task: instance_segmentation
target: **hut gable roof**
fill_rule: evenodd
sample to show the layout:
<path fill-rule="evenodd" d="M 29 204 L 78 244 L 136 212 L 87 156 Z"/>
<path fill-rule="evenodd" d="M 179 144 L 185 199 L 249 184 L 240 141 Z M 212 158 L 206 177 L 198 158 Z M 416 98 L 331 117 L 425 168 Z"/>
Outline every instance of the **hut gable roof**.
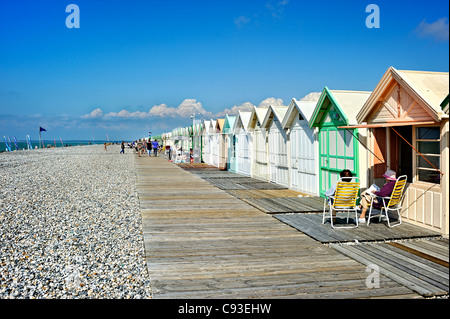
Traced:
<path fill-rule="evenodd" d="M 290 103 L 283 121 L 282 126 L 283 128 L 287 128 L 294 124 L 298 114 L 304 119 L 308 122 L 311 118 L 317 103 L 317 101 L 299 101 L 293 98 Z"/>
<path fill-rule="evenodd" d="M 272 122 L 275 117 L 277 118 L 280 123 L 282 123 L 288 109 L 288 107 L 286 106 L 276 106 L 270 105 L 268 109 L 264 119 L 261 125 L 261 127 L 268 129 Z"/>
<path fill-rule="evenodd" d="M 234 127 L 235 119 L 236 121 L 236 116 L 232 115 L 226 115 L 224 125 L 223 132 L 226 133 L 231 133 Z"/>
<path fill-rule="evenodd" d="M 225 119 L 217 119 L 216 126 L 215 125 L 216 132 L 221 132 L 219 133 L 223 132 L 224 125 L 225 121 Z"/>
<path fill-rule="evenodd" d="M 239 113 L 235 121 L 234 130 L 233 128 L 234 133 L 238 133 L 238 131 L 241 127 L 242 128 L 246 131 L 248 130 L 248 126 L 251 114 L 253 113 L 251 112 L 247 112 L 239 111 Z"/>
<path fill-rule="evenodd" d="M 268 108 L 265 108 L 253 106 L 249 122 L 249 129 L 255 129 L 256 126 L 259 121 L 259 126 L 261 126 L 264 120 L 266 114 L 268 110 Z"/>
<path fill-rule="evenodd" d="M 368 91 L 357 91 L 335 90 L 329 90 L 328 87 L 324 87 L 324 88 L 311 117 L 309 123 L 310 127 L 315 127 L 320 125 L 328 113 L 328 109 L 329 103 L 326 102 L 329 101 L 334 105 L 335 109 L 339 114 L 342 121 L 347 125 L 352 124 L 356 124 L 356 117 L 357 113 L 367 100 L 371 93 Z"/>
<path fill-rule="evenodd" d="M 430 120 L 439 122 L 443 116 L 446 116 L 442 109 L 441 104 L 449 93 L 449 72 L 443 72 L 414 71 L 404 70 L 398 70 L 391 66 L 385 73 L 379 82 L 371 95 L 357 115 L 357 119 L 358 123 L 366 122 L 368 123 L 385 122 L 414 122 Z"/>

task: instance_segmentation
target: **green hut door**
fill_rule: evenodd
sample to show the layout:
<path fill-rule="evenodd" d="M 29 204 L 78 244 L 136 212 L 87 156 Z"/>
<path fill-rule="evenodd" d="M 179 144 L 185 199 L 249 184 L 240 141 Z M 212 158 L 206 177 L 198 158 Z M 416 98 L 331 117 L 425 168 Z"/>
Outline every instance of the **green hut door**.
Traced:
<path fill-rule="evenodd" d="M 356 177 L 358 170 L 358 142 L 353 135 L 357 136 L 357 130 L 338 129 L 337 126 L 328 126 L 327 123 L 319 130 L 319 155 L 320 175 L 319 179 L 320 183 L 320 196 L 324 196 L 326 190 L 339 179 L 339 173 L 344 169 L 349 169 Z"/>

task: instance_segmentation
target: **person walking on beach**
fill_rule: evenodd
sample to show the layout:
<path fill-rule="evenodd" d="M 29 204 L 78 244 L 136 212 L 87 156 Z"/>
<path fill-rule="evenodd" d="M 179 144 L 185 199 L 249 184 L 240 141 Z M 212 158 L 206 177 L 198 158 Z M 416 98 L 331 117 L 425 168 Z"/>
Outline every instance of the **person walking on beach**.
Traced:
<path fill-rule="evenodd" d="M 155 141 L 153 141 L 152 145 L 155 158 L 157 155 L 159 145 L 156 139 Z"/>
<path fill-rule="evenodd" d="M 107 145 L 108 144 L 104 143 L 104 150 L 107 151 Z"/>
<path fill-rule="evenodd" d="M 124 155 L 125 144 L 124 146 L 124 141 L 122 141 L 121 146 L 121 153 L 120 151 L 121 155 L 123 153 Z"/>

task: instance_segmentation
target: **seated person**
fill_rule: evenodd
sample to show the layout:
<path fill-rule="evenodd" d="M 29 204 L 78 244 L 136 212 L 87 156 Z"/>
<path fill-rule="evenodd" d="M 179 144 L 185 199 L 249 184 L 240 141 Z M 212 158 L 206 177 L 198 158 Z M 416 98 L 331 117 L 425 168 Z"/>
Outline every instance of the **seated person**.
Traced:
<path fill-rule="evenodd" d="M 393 191 L 396 181 L 396 172 L 389 169 L 382 175 L 385 177 L 386 182 L 383 186 L 379 191 L 375 191 L 371 192 L 378 197 L 373 200 L 373 208 L 380 209 L 383 207 L 381 197 L 389 197 Z M 368 209 L 370 204 L 370 200 L 369 196 L 361 196 L 361 204 L 362 210 L 361 214 L 359 218 L 359 223 L 365 223 L 365 215 Z"/>
<path fill-rule="evenodd" d="M 337 182 L 336 182 L 325 192 L 325 196 L 326 196 L 328 200 L 328 204 L 331 205 L 333 204 L 333 199 L 328 197 L 333 196 L 334 196 L 335 192 L 336 192 Z M 352 180 L 353 175 L 350 170 L 346 169 L 345 169 L 340 172 L 340 176 L 342 180 L 343 181 L 347 182 L 351 182 Z M 334 223 L 336 219 L 335 212 L 333 212 L 333 221 Z"/>
<path fill-rule="evenodd" d="M 346 169 L 345 169 L 340 172 L 340 177 L 341 177 L 343 181 L 349 182 L 351 181 L 353 176 L 350 170 Z M 334 195 L 336 190 L 337 184 L 338 183 L 334 183 L 325 193 L 325 196 L 329 197 Z M 347 178 L 344 177 L 349 177 Z"/>

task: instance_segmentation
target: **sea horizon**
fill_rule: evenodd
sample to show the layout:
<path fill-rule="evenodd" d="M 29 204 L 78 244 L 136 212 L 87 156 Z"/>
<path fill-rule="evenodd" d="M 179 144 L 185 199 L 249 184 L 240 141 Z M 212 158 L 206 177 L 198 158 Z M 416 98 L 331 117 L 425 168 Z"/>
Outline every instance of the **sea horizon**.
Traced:
<path fill-rule="evenodd" d="M 30 140 L 32 149 L 41 148 L 67 147 L 73 146 L 96 145 L 107 143 L 121 143 L 123 140 L 109 140 L 111 141 L 103 140 L 89 140 L 79 139 L 63 140 L 61 143 L 61 139 L 57 140 L 43 139 L 41 142 L 41 147 L 39 147 L 39 140 Z M 17 140 L 17 149 L 13 139 L 11 139 L 11 142 L 8 141 L 11 151 L 22 150 L 28 150 L 27 141 L 23 139 L 21 140 Z M 0 152 L 8 151 L 4 138 L 0 143 Z"/>

